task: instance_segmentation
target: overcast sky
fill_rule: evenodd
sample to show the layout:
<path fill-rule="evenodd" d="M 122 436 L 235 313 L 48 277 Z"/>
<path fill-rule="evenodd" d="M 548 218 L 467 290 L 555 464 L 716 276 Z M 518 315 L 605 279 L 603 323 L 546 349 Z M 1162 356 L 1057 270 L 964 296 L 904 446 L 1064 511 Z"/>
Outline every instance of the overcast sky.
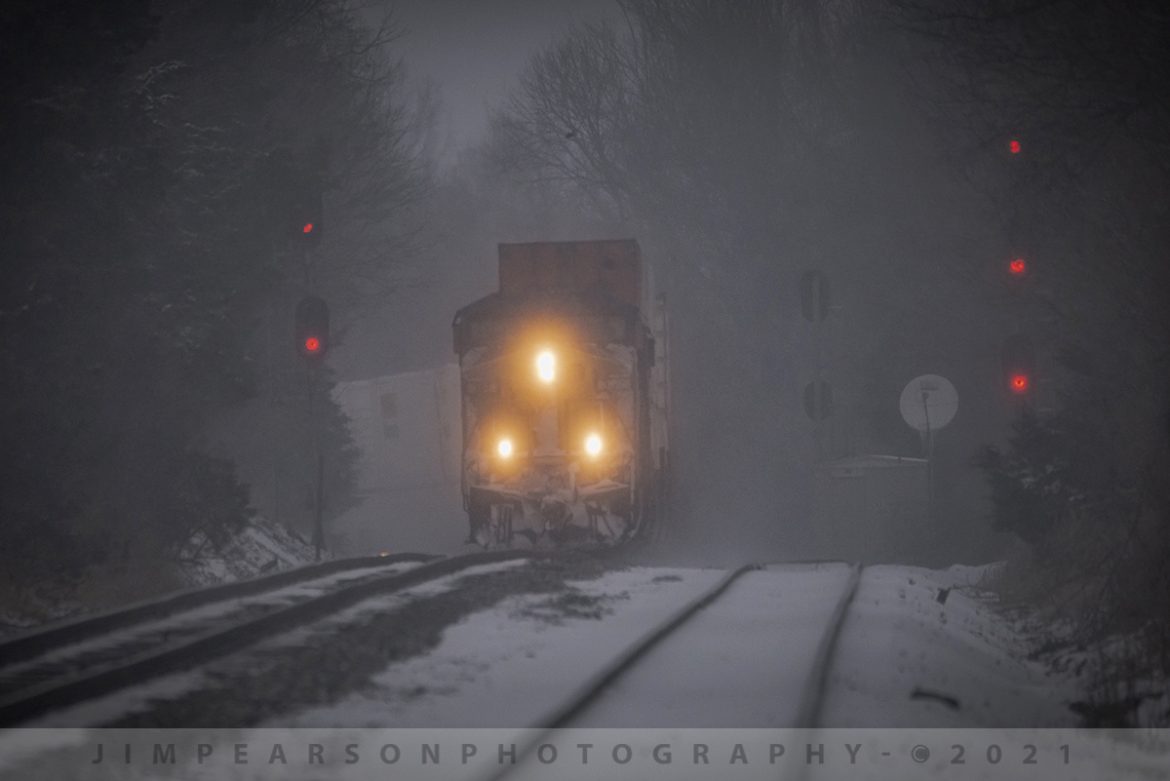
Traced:
<path fill-rule="evenodd" d="M 440 132 L 455 149 L 479 142 L 487 126 L 488 106 L 503 100 L 530 56 L 552 40 L 574 22 L 594 22 L 606 17 L 619 18 L 616 0 L 391 0 L 390 4 L 405 32 L 399 47 L 413 79 L 429 79 L 440 86 L 445 112 Z"/>

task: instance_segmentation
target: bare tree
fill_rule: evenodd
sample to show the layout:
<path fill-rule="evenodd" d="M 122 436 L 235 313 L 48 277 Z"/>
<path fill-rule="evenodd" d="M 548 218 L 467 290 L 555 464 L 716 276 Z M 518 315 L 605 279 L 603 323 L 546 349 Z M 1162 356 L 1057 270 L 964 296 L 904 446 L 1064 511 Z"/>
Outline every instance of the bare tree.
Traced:
<path fill-rule="evenodd" d="M 1170 553 L 1170 496 L 1164 476 L 1170 465 L 1170 316 L 1163 302 L 1170 278 L 1167 190 L 1170 186 L 1170 144 L 1165 133 L 1170 107 L 1163 86 L 1170 75 L 1170 15 L 1161 3 L 1009 0 L 978 5 L 897 0 L 891 17 L 925 42 L 933 77 L 921 85 L 938 121 L 955 139 L 956 157 L 988 193 L 1000 193 L 1002 241 L 1030 250 L 1036 275 L 1021 298 L 1021 320 L 1054 359 L 1047 367 L 1059 395 L 1053 415 L 1020 428 L 1008 452 L 991 452 L 992 477 L 1001 485 L 1001 517 L 1011 517 L 1011 495 L 1035 499 L 1035 478 L 1042 473 L 1063 475 L 1047 502 L 1048 533 L 1036 543 L 1055 552 L 1045 558 L 1043 588 L 1064 597 L 1093 639 L 1114 631 L 1144 630 L 1164 671 L 1170 658 L 1170 579 L 1163 564 Z M 1020 158 L 1005 172 L 1006 144 L 1013 138 L 1021 142 Z M 1044 444 L 1061 442 L 1056 454 Z"/>
<path fill-rule="evenodd" d="M 529 181 L 556 182 L 589 193 L 596 210 L 616 212 L 650 247 L 675 304 L 688 316 L 677 323 L 688 346 L 676 386 L 687 389 L 678 411 L 694 442 L 704 443 L 686 469 L 716 505 L 756 504 L 759 515 L 805 518 L 815 443 L 799 397 L 817 362 L 798 316 L 797 280 L 805 268 L 822 268 L 835 280 L 835 332 L 821 359 L 833 368 L 843 416 L 849 410 L 878 436 L 904 428 L 891 404 L 860 402 L 877 385 L 876 400 L 895 396 L 927 352 L 941 354 L 945 340 L 970 345 L 987 307 L 946 278 L 934 254 L 955 219 L 938 219 L 943 203 L 963 201 L 933 162 L 938 148 L 921 119 L 912 115 L 889 49 L 901 45 L 897 34 L 860 4 L 757 0 L 737 2 L 631 0 L 622 4 L 627 25 L 577 28 L 533 60 L 512 99 L 495 120 L 494 158 L 501 168 Z M 915 323 L 928 311 L 938 312 L 945 326 L 928 332 Z"/>

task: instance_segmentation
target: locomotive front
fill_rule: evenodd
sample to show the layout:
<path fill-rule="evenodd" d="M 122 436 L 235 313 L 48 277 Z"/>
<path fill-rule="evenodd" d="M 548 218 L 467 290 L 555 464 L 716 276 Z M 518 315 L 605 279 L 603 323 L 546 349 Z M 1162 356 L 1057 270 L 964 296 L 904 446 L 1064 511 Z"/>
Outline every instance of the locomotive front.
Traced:
<path fill-rule="evenodd" d="M 462 377 L 463 447 L 462 493 L 470 524 L 470 542 L 510 545 L 515 534 L 533 543 L 588 538 L 615 541 L 633 536 L 656 510 L 661 468 L 655 457 L 653 416 L 662 412 L 652 401 L 655 342 L 641 315 L 641 261 L 636 241 L 500 244 L 500 291 L 463 308 L 455 317 L 454 330 Z"/>

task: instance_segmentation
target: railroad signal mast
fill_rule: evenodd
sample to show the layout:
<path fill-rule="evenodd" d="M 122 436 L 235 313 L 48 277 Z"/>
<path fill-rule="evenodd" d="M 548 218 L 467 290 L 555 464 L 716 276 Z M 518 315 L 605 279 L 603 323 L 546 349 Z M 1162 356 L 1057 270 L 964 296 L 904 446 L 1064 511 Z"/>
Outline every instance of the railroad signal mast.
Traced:
<path fill-rule="evenodd" d="M 1023 332 L 1026 310 L 1023 294 L 1032 285 L 1034 242 L 1026 238 L 1030 232 L 1022 229 L 1023 211 L 1020 207 L 1022 195 L 1028 183 L 1022 181 L 1025 173 L 1025 145 L 1019 137 L 1010 137 L 1006 143 L 1007 161 L 1010 168 L 1009 180 L 1011 209 L 1009 235 L 1012 251 L 1007 257 L 1005 267 L 1006 285 L 1017 294 L 1013 297 L 1012 306 L 1017 332 L 1005 338 L 1001 348 L 1001 391 L 1011 408 L 1019 412 L 1031 405 L 1036 392 L 1036 352 L 1031 338 Z"/>
<path fill-rule="evenodd" d="M 323 512 L 325 497 L 325 456 L 322 438 L 323 419 L 315 399 L 321 384 L 324 361 L 331 344 L 329 309 L 322 297 L 308 294 L 296 306 L 294 324 L 296 349 L 305 362 L 309 425 L 311 429 L 315 463 L 313 540 L 316 560 L 320 560 L 324 545 Z M 323 189 L 319 170 L 315 168 L 301 168 L 288 207 L 288 229 L 292 243 L 299 247 L 307 286 L 312 284 L 312 258 L 324 231 Z"/>
<path fill-rule="evenodd" d="M 276 148 L 258 162 L 257 175 L 264 192 L 266 225 L 271 232 L 279 258 L 299 261 L 304 276 L 302 283 L 304 289 L 314 289 L 314 255 L 324 231 L 323 174 L 327 169 L 327 149 L 324 141 L 318 141 L 316 147 L 297 151 L 287 147 Z M 292 325 L 293 347 L 305 368 L 306 410 L 312 452 L 308 454 L 315 476 L 309 476 L 310 486 L 315 483 L 314 502 L 314 541 L 318 560 L 323 549 L 324 455 L 322 443 L 323 416 L 318 397 L 322 396 L 325 360 L 331 346 L 329 307 L 320 296 L 308 295 L 296 303 Z M 274 505 L 279 510 L 280 502 L 278 481 L 274 480 Z M 272 375 L 270 384 L 276 393 L 278 378 Z M 277 361 L 268 361 L 270 367 L 277 365 Z"/>
<path fill-rule="evenodd" d="M 318 296 L 310 295 L 301 299 L 296 308 L 294 318 L 294 341 L 296 350 L 306 363 L 306 381 L 309 423 L 313 433 L 313 444 L 316 468 L 314 506 L 314 537 L 315 559 L 319 561 L 324 544 L 323 523 L 324 488 L 324 452 L 321 439 L 321 426 L 314 399 L 319 384 L 322 365 L 330 344 L 329 310 L 325 301 Z"/>

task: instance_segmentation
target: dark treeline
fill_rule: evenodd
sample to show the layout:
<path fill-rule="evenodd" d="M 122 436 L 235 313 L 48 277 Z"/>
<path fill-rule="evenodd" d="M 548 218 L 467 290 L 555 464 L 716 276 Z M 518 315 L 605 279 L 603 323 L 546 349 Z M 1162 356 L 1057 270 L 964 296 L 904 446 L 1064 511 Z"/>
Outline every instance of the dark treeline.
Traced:
<path fill-rule="evenodd" d="M 559 196 L 596 223 L 637 235 L 649 247 L 674 312 L 676 442 L 679 530 L 705 549 L 808 551 L 812 466 L 818 458 L 861 452 L 918 453 L 915 437 L 897 416 L 897 393 L 916 373 L 944 373 L 960 388 L 960 416 L 939 438 L 940 527 L 912 557 L 974 558 L 1003 551 L 1003 531 L 1025 542 L 1012 565 L 1046 602 L 1073 617 L 1083 640 L 1123 632 L 1139 638 L 1136 666 L 1170 668 L 1170 485 L 1167 481 L 1168 397 L 1167 232 L 1167 15 L 1160 4 L 1015 0 L 984 4 L 892 1 L 884 4 L 774 0 L 622 0 L 623 23 L 577 27 L 532 60 L 510 102 L 496 116 L 487 156 L 496 171 L 547 196 Z M 809 267 L 828 273 L 835 306 L 817 355 L 798 309 L 797 279 Z M 1027 405 L 1012 401 L 1003 381 L 1000 352 L 1006 337 L 1026 332 L 1038 349 L 1036 386 Z M 837 409 L 828 440 L 817 442 L 799 399 L 817 360 L 834 382 Z M 1022 285 L 1006 273 L 1013 252 L 1028 255 L 1029 275 Z M 1010 155 L 1009 140 L 1021 140 L 1023 155 Z"/>
<path fill-rule="evenodd" d="M 0 14 L 0 209 L 5 283 L 0 290 L 0 461 L 0 572 L 6 587 L 75 582 L 96 568 L 105 573 L 151 569 L 175 560 L 193 538 L 218 543 L 260 505 L 269 514 L 282 513 L 279 498 L 249 496 L 249 483 L 283 484 L 283 521 L 303 533 L 309 530 L 312 467 L 305 372 L 292 347 L 292 306 L 306 292 L 324 293 L 339 308 L 386 286 L 410 228 L 400 215 L 422 192 L 412 122 L 399 87 L 399 67 L 388 52 L 392 29 L 369 30 L 336 0 L 173 0 L 97 3 L 56 1 L 6 3 Z M 325 382 L 317 388 L 327 459 L 329 512 L 344 508 L 352 481 L 353 451 Z M 300 183 L 311 176 L 324 191 L 325 237 L 312 252 L 296 246 L 289 205 Z"/>
<path fill-rule="evenodd" d="M 949 127 L 964 128 L 956 153 L 1004 128 L 1026 145 L 1013 172 L 966 169 L 978 186 L 1010 195 L 1000 199 L 999 222 L 1006 225 L 1005 246 L 1031 254 L 1037 274 L 1014 295 L 1019 328 L 1032 335 L 1039 351 L 1038 379 L 1046 381 L 1040 404 L 1019 414 L 1007 446 L 988 446 L 977 459 L 990 480 L 996 526 L 1026 540 L 1031 554 L 1015 572 L 1036 594 L 1072 618 L 1077 642 L 1096 642 L 1121 633 L 1123 655 L 1104 662 L 1097 675 L 1103 707 L 1090 704 L 1086 713 L 1091 723 L 1131 723 L 1139 705 L 1155 722 L 1170 723 L 1170 712 L 1153 713 L 1142 704 L 1155 671 L 1170 672 L 1170 358 L 1170 219 L 1170 101 L 1163 86 L 1170 80 L 1170 15 L 1163 4 L 1146 0 L 1123 3 L 1002 0 L 973 11 L 963 5 L 902 0 L 895 19 L 929 43 L 926 60 L 939 76 L 924 93 L 935 116 Z"/>

